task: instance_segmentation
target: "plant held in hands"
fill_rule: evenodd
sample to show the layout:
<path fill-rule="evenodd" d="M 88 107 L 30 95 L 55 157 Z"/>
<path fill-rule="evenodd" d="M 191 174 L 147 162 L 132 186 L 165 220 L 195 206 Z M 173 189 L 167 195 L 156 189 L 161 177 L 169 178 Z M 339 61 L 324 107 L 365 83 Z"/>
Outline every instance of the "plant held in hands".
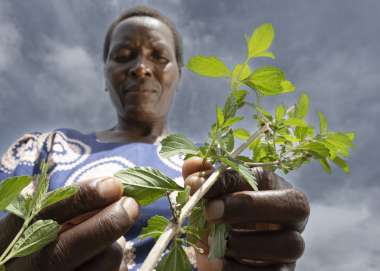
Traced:
<path fill-rule="evenodd" d="M 42 162 L 41 167 L 40 174 L 36 176 L 20 176 L 8 178 L 0 183 L 0 211 L 6 211 L 18 216 L 24 220 L 22 227 L 5 250 L 0 256 L 0 271 L 5 271 L 5 263 L 13 258 L 27 256 L 41 249 L 56 239 L 60 230 L 60 226 L 55 220 L 36 220 L 36 217 L 41 210 L 55 203 L 71 196 L 79 190 L 76 186 L 69 186 L 60 188 L 51 192 L 47 192 L 49 183 L 48 174 L 48 165 Z M 37 188 L 34 194 L 24 196 L 20 193 L 26 186 L 32 182 L 33 178 L 37 178 Z"/>
<path fill-rule="evenodd" d="M 216 106 L 216 122 L 212 124 L 208 140 L 199 148 L 183 135 L 177 134 L 170 135 L 161 141 L 160 155 L 164 158 L 181 155 L 186 159 L 193 156 L 198 156 L 218 167 L 196 192 L 190 196 L 190 189 L 181 187 L 173 180 L 155 169 L 144 167 L 131 168 L 118 172 L 115 176 L 122 181 L 127 195 L 135 198 L 142 205 L 147 205 L 164 196 L 168 196 L 173 216 L 171 220 L 161 216 L 153 216 L 141 233 L 140 238 L 152 237 L 158 240 L 140 270 L 191 270 L 191 265 L 183 248 L 185 246 L 192 246 L 198 250 L 196 244 L 207 227 L 203 211 L 205 204 L 203 197 L 218 179 L 220 173 L 229 168 L 235 169 L 256 191 L 258 186 L 251 168 L 260 167 L 274 171 L 279 170 L 286 174 L 313 160 L 318 160 L 326 172 L 331 173 L 331 162 L 348 174 L 349 168 L 344 158 L 349 157 L 355 135 L 351 132 L 336 132 L 329 130 L 327 121 L 323 113 L 319 112 L 319 132 L 306 121 L 309 105 L 309 99 L 306 93 L 301 94 L 296 104 L 288 107 L 281 105 L 276 106 L 273 114 L 264 109 L 260 102 L 263 97 L 283 94 L 295 91 L 294 85 L 286 79 L 285 74 L 278 66 L 263 66 L 252 70 L 249 63 L 259 57 L 276 58 L 269 50 L 274 38 L 274 31 L 271 24 L 263 24 L 253 31 L 252 35 L 246 38 L 247 44 L 246 59 L 231 70 L 218 58 L 213 56 L 195 56 L 188 61 L 187 68 L 198 75 L 210 77 L 228 79 L 231 90 L 223 106 Z M 211 225 L 212 246 L 208 257 L 220 257 L 224 255 L 228 226 L 223 224 Z M 244 105 L 254 110 L 253 119 L 258 127 L 254 133 L 244 128 L 234 128 L 244 118 L 237 113 Z M 254 101 L 248 101 L 249 91 L 256 95 Z M 170 242 L 169 252 L 159 261 Z M 247 149 L 251 152 L 248 156 L 241 153 Z M 242 141 L 241 145 L 235 148 L 236 141 Z M 188 225 L 183 225 L 186 218 L 190 218 Z"/>

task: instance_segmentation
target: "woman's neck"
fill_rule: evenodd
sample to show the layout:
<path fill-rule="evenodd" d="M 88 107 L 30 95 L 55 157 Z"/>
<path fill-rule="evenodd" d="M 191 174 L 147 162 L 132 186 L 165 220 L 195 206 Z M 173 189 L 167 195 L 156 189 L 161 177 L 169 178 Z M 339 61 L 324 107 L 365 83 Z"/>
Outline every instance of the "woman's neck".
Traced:
<path fill-rule="evenodd" d="M 118 118 L 118 123 L 112 128 L 108 130 L 96 133 L 98 140 L 108 142 L 126 142 L 124 143 L 139 142 L 150 143 L 152 144 L 156 142 L 158 138 L 167 133 L 166 119 L 149 123 L 150 122 L 141 122 L 134 120 L 128 120 L 128 121 Z"/>

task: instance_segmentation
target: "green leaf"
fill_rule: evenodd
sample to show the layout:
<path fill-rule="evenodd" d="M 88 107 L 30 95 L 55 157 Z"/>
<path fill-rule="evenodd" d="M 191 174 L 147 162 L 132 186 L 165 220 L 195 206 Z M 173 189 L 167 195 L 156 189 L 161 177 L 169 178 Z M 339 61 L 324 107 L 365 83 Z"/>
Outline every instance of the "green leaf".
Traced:
<path fill-rule="evenodd" d="M 280 121 L 284 118 L 286 110 L 284 106 L 282 105 L 278 105 L 275 110 L 275 117 L 276 121 Z"/>
<path fill-rule="evenodd" d="M 161 157 L 165 158 L 169 158 L 173 156 L 181 154 L 188 155 L 188 154 L 195 155 L 199 153 L 199 149 L 187 138 L 184 136 L 180 134 L 172 134 L 161 140 L 160 145 L 160 149 L 159 153 Z"/>
<path fill-rule="evenodd" d="M 29 255 L 41 249 L 53 241 L 57 238 L 60 227 L 58 223 L 52 220 L 39 220 L 28 227 L 15 244 L 12 249 L 10 253 L 13 257 L 21 257 Z"/>
<path fill-rule="evenodd" d="M 307 127 L 308 125 L 306 121 L 302 119 L 294 118 L 290 118 L 288 119 L 283 122 L 284 124 L 284 125 L 288 126 L 303 127 Z"/>
<path fill-rule="evenodd" d="M 17 198 L 17 197 L 22 190 L 32 181 L 32 177 L 28 176 L 18 176 L 14 177 L 11 177 L 0 182 L 0 211 L 5 210 L 8 205 Z"/>
<path fill-rule="evenodd" d="M 282 134 L 278 136 L 281 137 L 282 137 L 287 140 L 294 143 L 301 141 L 299 139 L 291 135 L 287 134 Z"/>
<path fill-rule="evenodd" d="M 295 114 L 296 118 L 298 118 L 302 119 L 306 117 L 308 113 L 309 107 L 309 99 L 306 93 L 302 93 L 299 98 L 297 103 L 296 106 Z"/>
<path fill-rule="evenodd" d="M 328 124 L 327 120 L 322 112 L 318 112 L 319 119 L 320 125 L 320 134 L 323 134 L 327 132 L 328 128 Z"/>
<path fill-rule="evenodd" d="M 241 90 L 235 90 L 231 91 L 231 95 L 235 98 L 237 105 L 239 108 L 244 105 L 245 101 L 245 98 L 248 93 L 248 91 L 243 89 L 239 89 Z"/>
<path fill-rule="evenodd" d="M 186 204 L 190 197 L 190 194 L 191 190 L 190 186 L 186 186 L 184 190 L 183 191 L 179 191 L 176 197 L 176 203 L 179 207 L 179 209 L 183 209 L 181 208 Z"/>
<path fill-rule="evenodd" d="M 148 167 L 136 167 L 134 168 L 130 168 L 117 172 L 114 176 L 119 179 L 122 183 L 124 187 L 124 194 L 133 198 L 138 201 L 141 205 L 145 206 L 150 204 L 165 195 L 169 192 L 176 191 L 180 191 L 184 189 L 176 183 L 176 182 L 159 171 L 159 170 Z"/>
<path fill-rule="evenodd" d="M 188 259 L 188 258 L 179 241 L 175 240 L 168 253 L 157 266 L 156 271 L 166 271 L 170 270 L 181 271 L 190 271 L 192 270 L 192 266 Z"/>
<path fill-rule="evenodd" d="M 70 186 L 62 187 L 50 192 L 46 194 L 46 196 L 43 200 L 42 205 L 42 209 L 47 207 L 55 203 L 70 197 L 79 191 L 79 187 L 76 185 L 72 185 Z"/>
<path fill-rule="evenodd" d="M 36 215 L 42 208 L 42 205 L 47 193 L 49 184 L 48 171 L 48 165 L 46 162 L 42 162 L 40 168 L 40 173 L 38 176 L 38 183 L 36 191 L 34 194 L 30 204 L 30 214 L 32 217 Z"/>
<path fill-rule="evenodd" d="M 223 258 L 225 254 L 227 241 L 226 240 L 228 233 L 229 227 L 225 224 L 213 224 L 212 223 L 210 237 L 211 235 L 211 246 L 208 257 L 209 259 L 222 258 Z"/>
<path fill-rule="evenodd" d="M 245 79 L 251 74 L 251 70 L 248 64 L 237 64 L 234 68 L 231 78 L 240 81 Z M 239 75 L 240 73 L 240 77 Z"/>
<path fill-rule="evenodd" d="M 285 74 L 280 68 L 272 66 L 263 66 L 265 67 L 260 67 L 255 70 L 247 79 L 242 82 L 251 88 L 255 89 L 261 94 L 265 96 L 269 96 L 282 94 L 294 91 L 295 90 L 294 86 L 290 82 L 285 79 Z"/>
<path fill-rule="evenodd" d="M 305 150 L 310 152 L 315 155 L 319 158 L 324 158 L 328 157 L 329 153 L 329 149 L 323 144 L 319 142 L 309 142 L 299 145 L 297 148 L 297 150 Z"/>
<path fill-rule="evenodd" d="M 331 168 L 327 160 L 328 159 L 319 159 L 319 161 L 325 171 L 326 172 L 330 174 L 331 174 Z"/>
<path fill-rule="evenodd" d="M 202 237 L 205 233 L 207 229 L 206 224 L 206 219 L 204 213 L 205 200 L 201 200 L 197 205 L 196 207 L 192 209 L 191 215 L 189 217 L 189 226 L 191 227 L 191 231 L 193 234 L 187 236 L 188 240 L 193 243 L 196 243 L 200 237 Z"/>
<path fill-rule="evenodd" d="M 7 206 L 6 211 L 11 213 L 21 218 L 25 219 L 25 218 L 29 212 L 32 198 L 31 196 L 27 195 L 24 197 L 23 195 L 19 194 L 18 197 Z"/>
<path fill-rule="evenodd" d="M 351 141 L 351 142 L 354 141 L 354 140 L 356 136 L 357 135 L 353 132 L 346 132 L 348 133 L 344 133 L 346 137 L 347 136 Z"/>
<path fill-rule="evenodd" d="M 334 160 L 333 159 L 334 164 L 341 168 L 343 171 L 344 172 L 348 174 L 349 172 L 350 174 L 350 170 L 348 165 L 345 160 L 344 160 L 341 158 L 337 156 L 336 156 Z"/>
<path fill-rule="evenodd" d="M 199 75 L 209 77 L 230 77 L 231 73 L 227 66 L 225 65 L 223 61 L 218 58 L 214 56 L 204 56 L 201 55 L 190 58 L 188 64 L 187 63 L 187 68 L 193 72 Z"/>
<path fill-rule="evenodd" d="M 234 117 L 233 117 L 226 120 L 223 126 L 224 127 L 229 127 L 244 119 L 244 117 L 238 116 Z"/>
<path fill-rule="evenodd" d="M 255 108 L 258 112 L 265 116 L 267 119 L 272 120 L 272 116 L 270 112 L 267 111 L 267 110 L 260 106 L 256 105 Z"/>
<path fill-rule="evenodd" d="M 217 123 L 218 127 L 222 127 L 222 126 L 224 122 L 224 117 L 222 108 L 219 106 L 216 107 Z"/>
<path fill-rule="evenodd" d="M 242 164 L 240 164 L 234 161 L 231 161 L 231 160 L 224 157 L 221 157 L 220 160 L 225 164 L 229 166 L 233 169 L 237 171 L 248 183 L 252 187 L 254 191 L 257 191 L 258 190 L 257 186 L 256 177 L 254 176 L 249 168 Z"/>
<path fill-rule="evenodd" d="M 248 42 L 248 56 L 249 58 L 262 56 L 266 56 L 264 53 L 269 49 L 271 45 L 274 38 L 274 30 L 272 25 L 268 23 L 261 25 L 253 31 L 253 32 Z"/>
<path fill-rule="evenodd" d="M 148 220 L 147 226 L 143 228 L 139 236 L 137 237 L 140 239 L 144 239 L 150 237 L 154 238 L 156 241 L 164 231 L 170 222 L 167 218 L 166 218 L 162 216 L 156 215 L 154 216 Z"/>
<path fill-rule="evenodd" d="M 242 128 L 237 128 L 234 132 L 234 136 L 242 140 L 247 140 L 249 138 L 250 134 L 246 129 Z"/>
<path fill-rule="evenodd" d="M 222 148 L 228 152 L 231 152 L 233 150 L 234 146 L 234 138 L 233 131 L 231 128 L 223 137 L 221 140 Z"/>
<path fill-rule="evenodd" d="M 235 97 L 231 95 L 229 95 L 226 99 L 223 109 L 224 118 L 227 119 L 234 117 L 238 109 L 238 105 Z"/>
<path fill-rule="evenodd" d="M 325 141 L 330 144 L 334 146 L 336 148 L 336 152 L 341 154 L 346 157 L 348 157 L 350 154 L 350 148 L 354 147 L 353 146 L 352 142 L 348 136 L 347 136 L 343 133 L 333 132 L 329 132 L 331 133 L 328 133 L 326 138 Z"/>
<path fill-rule="evenodd" d="M 275 59 L 275 57 L 274 53 L 267 51 L 265 52 L 259 53 L 255 56 L 256 58 L 259 57 L 266 57 L 270 58 Z"/>

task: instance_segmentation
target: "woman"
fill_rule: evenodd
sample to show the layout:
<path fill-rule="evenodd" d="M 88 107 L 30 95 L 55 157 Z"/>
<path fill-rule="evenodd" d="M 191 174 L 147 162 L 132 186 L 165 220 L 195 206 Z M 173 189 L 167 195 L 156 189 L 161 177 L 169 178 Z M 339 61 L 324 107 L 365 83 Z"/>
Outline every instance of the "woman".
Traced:
<path fill-rule="evenodd" d="M 0 167 L 0 179 L 15 175 L 33 174 L 38 171 L 39 161 L 47 159 L 52 167 L 50 189 L 78 182 L 81 188 L 78 194 L 43 211 L 41 218 L 52 218 L 64 225 L 63 230 L 56 242 L 31 256 L 15 259 L 7 264 L 7 270 L 73 270 L 77 271 L 92 270 L 137 270 L 153 244 L 152 239 L 138 240 L 137 235 L 149 217 L 158 214 L 170 216 L 166 200 L 162 199 L 147 208 L 140 208 L 134 200 L 122 195 L 122 185 L 108 176 L 121 169 L 130 166 L 151 166 L 180 181 L 181 170 L 187 184 L 196 189 L 210 171 L 211 165 L 202 166 L 202 160 L 195 158 L 182 165 L 173 161 L 159 159 L 156 142 L 166 133 L 167 116 L 181 76 L 182 48 L 180 36 L 171 22 L 157 11 L 147 7 L 138 7 L 126 11 L 111 26 L 106 36 L 104 48 L 104 73 L 106 81 L 106 90 L 109 94 L 117 114 L 117 123 L 112 129 L 86 134 L 70 129 L 59 129 L 47 134 L 36 133 L 25 135 L 16 142 L 3 157 Z M 300 233 L 305 226 L 309 212 L 308 202 L 304 194 L 293 188 L 278 176 L 265 172 L 258 174 L 260 192 L 252 192 L 247 184 L 234 172 L 226 172 L 219 183 L 208 194 L 209 201 L 206 210 L 208 221 L 232 224 L 234 229 L 229 233 L 227 254 L 224 260 L 209 261 L 206 255 L 196 255 L 196 262 L 199 270 L 294 270 L 296 260 L 301 256 L 304 246 Z M 0 222 L 0 240 L 0 252 L 3 251 L 20 226 L 21 220 L 8 214 Z M 115 242 L 123 233 L 127 242 Z M 31 185 L 25 192 L 33 190 Z"/>

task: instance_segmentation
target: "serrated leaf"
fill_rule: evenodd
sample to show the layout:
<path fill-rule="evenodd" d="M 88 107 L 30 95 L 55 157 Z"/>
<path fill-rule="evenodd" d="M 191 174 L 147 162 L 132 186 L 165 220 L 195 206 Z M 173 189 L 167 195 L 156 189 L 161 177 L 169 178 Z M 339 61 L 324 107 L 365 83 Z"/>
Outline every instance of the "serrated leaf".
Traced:
<path fill-rule="evenodd" d="M 250 134 L 246 129 L 242 128 L 237 128 L 234 132 L 234 136 L 242 140 L 247 140 L 249 138 Z"/>
<path fill-rule="evenodd" d="M 231 152 L 233 150 L 234 146 L 234 138 L 233 131 L 231 128 L 223 137 L 221 140 L 222 148 L 228 152 Z"/>
<path fill-rule="evenodd" d="M 265 96 L 270 96 L 282 94 L 294 91 L 295 90 L 294 86 L 290 82 L 285 79 L 285 74 L 280 68 L 272 66 L 263 66 L 265 67 L 260 67 L 255 70 L 247 79 L 242 82 L 251 88 L 255 89 L 261 94 Z"/>
<path fill-rule="evenodd" d="M 303 127 L 307 127 L 308 125 L 306 121 L 302 119 L 294 118 L 289 118 L 283 121 L 284 125 L 288 126 Z"/>
<path fill-rule="evenodd" d="M 350 174 L 350 170 L 348 165 L 345 160 L 344 160 L 341 158 L 337 156 L 336 156 L 334 160 L 333 159 L 334 164 L 341 168 L 343 171 L 344 172 L 348 174 L 349 172 Z"/>
<path fill-rule="evenodd" d="M 306 93 L 302 93 L 300 96 L 296 105 L 295 114 L 296 118 L 298 118 L 302 119 L 306 117 L 308 113 L 309 107 L 309 99 Z"/>
<path fill-rule="evenodd" d="M 167 218 L 166 218 L 162 216 L 156 215 L 154 216 L 148 220 L 147 226 L 143 228 L 139 236 L 137 237 L 140 239 L 144 239 L 150 237 L 151 237 L 156 240 L 157 240 L 164 231 L 170 222 Z"/>
<path fill-rule="evenodd" d="M 218 127 L 221 127 L 223 125 L 224 121 L 224 116 L 222 108 L 219 106 L 216 107 L 217 123 Z"/>
<path fill-rule="evenodd" d="M 291 142 L 296 143 L 300 141 L 298 138 L 288 134 L 282 134 L 278 136 L 281 137 L 282 137 L 287 140 Z"/>
<path fill-rule="evenodd" d="M 211 241 L 211 246 L 208 257 L 209 259 L 222 258 L 224 257 L 226 249 L 226 245 L 227 243 L 226 239 L 228 235 L 229 227 L 225 224 L 213 224 L 211 227 L 211 233 L 210 231 Z"/>
<path fill-rule="evenodd" d="M 124 189 L 124 194 L 128 196 L 132 197 L 144 206 L 148 205 L 170 192 L 183 190 L 184 189 L 180 186 L 173 180 L 159 171 L 159 170 L 148 167 L 137 167 L 133 168 L 130 168 L 117 172 L 114 176 L 120 180 L 123 185 Z"/>
<path fill-rule="evenodd" d="M 226 99 L 223 109 L 224 118 L 227 119 L 234 117 L 238 109 L 238 105 L 235 97 L 231 95 L 229 95 Z"/>
<path fill-rule="evenodd" d="M 47 207 L 55 203 L 70 197 L 79 191 L 79 190 L 78 186 L 74 185 L 72 185 L 70 186 L 62 187 L 48 193 L 46 195 L 42 202 L 42 209 Z"/>
<path fill-rule="evenodd" d="M 319 119 L 320 125 L 320 134 L 323 134 L 327 132 L 328 128 L 328 124 L 327 120 L 322 112 L 318 112 Z"/>
<path fill-rule="evenodd" d="M 331 168 L 327 160 L 328 159 L 319 159 L 319 161 L 321 165 L 325 172 L 329 173 L 330 175 L 331 173 Z"/>
<path fill-rule="evenodd" d="M 186 155 L 191 154 L 191 155 L 195 155 L 199 153 L 199 149 L 187 138 L 183 135 L 179 134 L 172 134 L 161 140 L 160 145 L 160 149 L 159 153 L 161 157 L 165 158 L 169 158 L 173 156 L 182 154 Z"/>
<path fill-rule="evenodd" d="M 250 58 L 254 57 L 263 56 L 262 54 L 266 52 L 270 47 L 274 38 L 274 30 L 272 25 L 268 23 L 261 25 L 253 31 L 253 32 L 248 42 L 248 57 Z"/>
<path fill-rule="evenodd" d="M 201 200 L 197 205 L 192 211 L 189 217 L 189 226 L 191 230 L 192 235 L 187 235 L 187 238 L 190 242 L 195 243 L 204 235 L 207 229 L 206 224 L 206 220 L 205 215 L 203 209 L 204 211 L 205 200 Z"/>
<path fill-rule="evenodd" d="M 201 55 L 190 58 L 188 64 L 187 63 L 187 68 L 193 72 L 199 75 L 209 77 L 228 77 L 232 74 L 228 68 L 223 61 L 218 58 L 214 56 L 204 56 Z"/>
<path fill-rule="evenodd" d="M 336 152 L 341 154 L 346 157 L 348 157 L 350 154 L 350 148 L 354 147 L 353 146 L 352 142 L 349 137 L 348 137 L 343 133 L 332 132 L 328 133 L 326 138 L 325 140 L 326 142 L 331 144 L 332 145 L 336 148 Z"/>
<path fill-rule="evenodd" d="M 26 229 L 24 233 L 21 235 L 20 239 L 16 242 L 11 251 L 10 254 L 13 257 L 21 257 L 29 255 L 41 249 L 53 241 L 57 238 L 60 227 L 58 223 L 52 220 L 38 220 Z"/>
<path fill-rule="evenodd" d="M 179 241 L 175 240 L 173 244 L 170 249 L 169 254 L 165 255 L 161 262 L 160 261 L 157 267 L 156 266 L 156 271 L 166 271 L 170 270 L 181 271 L 190 271 L 192 270 L 192 266 L 188 258 Z"/>
<path fill-rule="evenodd" d="M 1 211 L 5 210 L 8 205 L 17 198 L 17 197 L 22 190 L 32 181 L 32 177 L 30 176 L 18 176 L 14 177 L 11 177 L 4 180 L 0 182 L 0 211 Z"/>
<path fill-rule="evenodd" d="M 26 196 L 19 194 L 18 197 L 7 206 L 6 211 L 15 215 L 21 218 L 25 219 L 25 218 L 29 212 L 30 208 L 31 200 L 32 200 L 31 196 L 26 195 Z"/>
<path fill-rule="evenodd" d="M 275 112 L 275 117 L 276 121 L 279 121 L 283 119 L 285 115 L 286 110 L 284 106 L 282 105 L 280 105 L 276 107 Z"/>
<path fill-rule="evenodd" d="M 224 127 L 229 127 L 244 119 L 244 117 L 238 116 L 234 117 L 233 117 L 226 120 L 223 126 Z"/>
<path fill-rule="evenodd" d="M 233 169 L 237 171 L 248 183 L 252 187 L 254 191 L 257 191 L 258 190 L 257 185 L 256 178 L 253 174 L 249 168 L 242 164 L 236 163 L 235 161 L 231 161 L 231 160 L 224 157 L 221 157 L 220 160 L 225 164 L 229 166 Z"/>

